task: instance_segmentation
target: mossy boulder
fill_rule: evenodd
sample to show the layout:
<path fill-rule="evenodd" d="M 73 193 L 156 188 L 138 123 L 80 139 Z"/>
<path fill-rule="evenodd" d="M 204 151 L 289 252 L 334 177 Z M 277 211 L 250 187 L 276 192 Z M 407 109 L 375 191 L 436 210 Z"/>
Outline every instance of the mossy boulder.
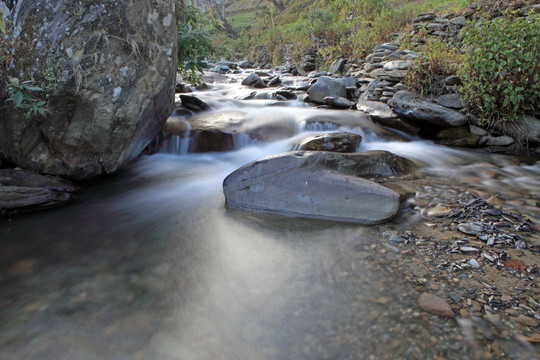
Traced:
<path fill-rule="evenodd" d="M 27 117 L 24 111 L 8 108 L 0 113 L 0 152 L 20 167 L 47 174 L 66 176 L 76 179 L 84 179 L 116 171 L 138 156 L 148 143 L 156 136 L 173 109 L 176 60 L 177 26 L 174 0 L 142 0 L 134 2 L 112 1 L 98 3 L 88 0 L 75 1 L 63 0 L 20 0 L 13 15 L 15 34 L 21 39 L 16 58 L 8 73 L 22 81 L 32 79 L 45 90 L 42 96 L 49 111 L 45 116 L 34 115 Z"/>

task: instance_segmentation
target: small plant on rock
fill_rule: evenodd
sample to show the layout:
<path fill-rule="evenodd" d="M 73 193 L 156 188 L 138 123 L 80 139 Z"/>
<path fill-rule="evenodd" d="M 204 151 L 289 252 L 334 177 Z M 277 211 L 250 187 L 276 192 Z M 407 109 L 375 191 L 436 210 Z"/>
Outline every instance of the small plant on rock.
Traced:
<path fill-rule="evenodd" d="M 513 121 L 521 119 L 525 112 L 540 108 L 540 15 L 531 13 L 528 17 L 517 18 L 507 12 L 505 17 L 492 20 L 483 18 L 468 26 L 463 40 L 466 47 L 466 53 L 464 65 L 460 70 L 460 76 L 463 83 L 461 91 L 469 106 L 470 112 L 477 116 L 481 124 L 492 126 L 504 121 Z"/>
<path fill-rule="evenodd" d="M 13 103 L 14 107 L 26 110 L 26 116 L 28 119 L 31 115 L 35 114 L 46 115 L 49 111 L 46 107 L 47 102 L 38 98 L 36 94 L 43 91 L 43 89 L 34 85 L 34 81 L 32 80 L 20 82 L 18 78 L 9 78 L 8 89 L 7 91 L 8 95 L 8 100 Z"/>

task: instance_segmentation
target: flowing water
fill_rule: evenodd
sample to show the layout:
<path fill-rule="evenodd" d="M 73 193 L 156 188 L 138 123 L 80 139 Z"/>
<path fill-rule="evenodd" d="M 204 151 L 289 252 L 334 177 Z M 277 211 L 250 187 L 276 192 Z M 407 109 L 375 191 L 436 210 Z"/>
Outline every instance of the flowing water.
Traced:
<path fill-rule="evenodd" d="M 486 155 L 444 148 L 425 141 L 385 141 L 358 111 L 336 111 L 312 109 L 298 101 L 289 106 L 270 106 L 275 100 L 234 100 L 250 91 L 235 84 L 221 84 L 197 95 L 220 109 L 245 111 L 258 123 L 285 121 L 294 129 L 289 138 L 268 142 L 237 136 L 235 150 L 218 153 L 187 153 L 189 139 L 173 138 L 158 155 L 144 156 L 120 174 L 93 185 L 83 193 L 81 201 L 62 208 L 4 219 L 0 226 L 0 359 L 165 359 L 428 359 L 438 355 L 448 359 L 475 358 L 454 321 L 420 314 L 412 286 L 379 261 L 369 250 L 381 240 L 378 228 L 246 213 L 225 209 L 221 182 L 232 170 L 260 157 L 289 150 L 296 140 L 309 133 L 343 127 L 362 134 L 365 140 L 360 150 L 386 149 L 423 163 L 432 174 L 457 177 L 476 172 L 475 164 L 486 162 Z M 491 184 L 539 191 L 538 166 L 507 168 L 506 184 Z M 326 122 L 309 121 L 322 114 L 331 120 Z"/>

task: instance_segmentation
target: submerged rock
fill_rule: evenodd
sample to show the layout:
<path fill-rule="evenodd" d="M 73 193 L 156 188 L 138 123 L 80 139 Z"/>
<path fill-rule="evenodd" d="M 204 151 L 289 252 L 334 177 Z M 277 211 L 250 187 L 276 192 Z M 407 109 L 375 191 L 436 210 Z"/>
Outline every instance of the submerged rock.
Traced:
<path fill-rule="evenodd" d="M 445 300 L 434 295 L 428 293 L 424 293 L 419 296 L 418 303 L 421 308 L 426 311 L 434 314 L 446 317 L 454 317 L 455 315 L 451 308 Z"/>
<path fill-rule="evenodd" d="M 412 93 L 407 91 L 398 91 L 388 103 L 394 112 L 406 119 L 417 122 L 430 124 L 442 127 L 457 127 L 465 125 L 467 122 L 467 117 L 461 113 L 426 100 L 416 99 Z"/>
<path fill-rule="evenodd" d="M 308 137 L 299 144 L 299 150 L 312 151 L 324 151 L 350 153 L 355 152 L 358 148 L 362 140 L 361 136 L 357 134 L 348 132 L 339 132 L 335 133 L 326 133 Z"/>
<path fill-rule="evenodd" d="M 48 90 L 46 107 L 49 113 L 44 116 L 35 114 L 26 118 L 26 111 L 1 104 L 4 109 L 0 113 L 0 150 L 7 158 L 21 167 L 43 173 L 82 179 L 116 171 L 137 157 L 156 136 L 173 109 L 177 65 L 176 56 L 177 32 L 174 0 L 143 0 L 135 2 L 111 1 L 97 3 L 93 1 L 38 0 L 34 1 L 19 1 L 13 18 L 20 45 L 8 74 L 23 80 L 34 79 L 37 85 Z"/>
<path fill-rule="evenodd" d="M 0 211 L 10 212 L 23 210 L 25 211 L 46 208 L 63 204 L 69 202 L 73 197 L 77 187 L 68 181 L 51 176 L 40 175 L 32 172 L 20 169 L 0 169 Z"/>
<path fill-rule="evenodd" d="M 346 154 L 326 152 L 291 152 L 263 158 L 246 165 L 232 173 L 224 180 L 223 187 L 227 207 L 237 209 L 280 214 L 300 217 L 367 224 L 376 224 L 392 218 L 399 210 L 399 194 L 379 184 L 359 177 L 360 176 L 390 176 L 397 173 L 409 173 L 414 167 L 410 161 L 384 151 L 375 151 L 362 153 Z"/>

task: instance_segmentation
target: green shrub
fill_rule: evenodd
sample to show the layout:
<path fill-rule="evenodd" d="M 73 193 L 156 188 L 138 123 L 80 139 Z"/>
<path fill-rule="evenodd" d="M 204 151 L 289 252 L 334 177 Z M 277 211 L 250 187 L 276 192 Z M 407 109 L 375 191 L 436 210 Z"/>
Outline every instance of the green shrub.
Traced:
<path fill-rule="evenodd" d="M 465 33 L 464 42 L 466 46 L 466 54 L 464 63 L 460 73 L 463 82 L 461 91 L 472 113 L 478 116 L 480 122 L 484 124 L 493 125 L 500 121 L 512 121 L 521 119 L 524 112 L 540 105 L 540 18 L 539 14 L 532 14 L 526 18 L 512 18 L 510 13 L 504 17 L 492 20 L 482 19 L 473 24 L 469 24 Z"/>
<path fill-rule="evenodd" d="M 462 57 L 458 49 L 438 39 L 430 39 L 419 54 L 405 79 L 405 83 L 411 91 L 420 96 L 425 96 L 430 95 L 435 97 L 441 94 L 444 90 L 445 85 L 444 81 L 446 77 L 456 74 L 458 67 L 457 63 L 459 63 Z"/>
<path fill-rule="evenodd" d="M 204 22 L 201 12 L 193 6 L 186 7 L 184 17 L 178 25 L 178 53 L 179 73 L 188 81 L 193 84 L 200 84 L 200 76 L 197 72 L 203 72 L 206 67 L 205 59 L 214 54 L 215 50 L 210 39 L 209 33 L 203 24 Z"/>

